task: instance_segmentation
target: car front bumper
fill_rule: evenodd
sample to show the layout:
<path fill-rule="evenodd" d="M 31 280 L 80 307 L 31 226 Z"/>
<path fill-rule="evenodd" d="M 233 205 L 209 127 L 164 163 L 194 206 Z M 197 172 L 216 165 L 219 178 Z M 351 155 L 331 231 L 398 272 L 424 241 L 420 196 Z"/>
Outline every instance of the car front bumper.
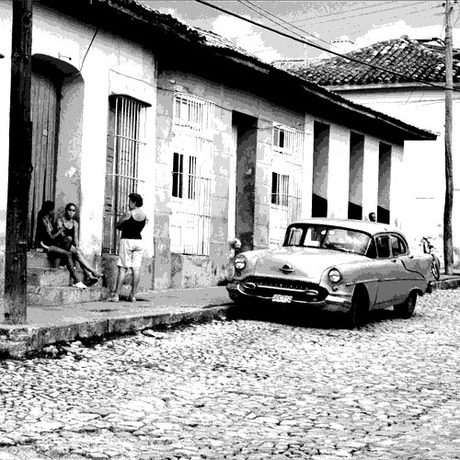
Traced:
<path fill-rule="evenodd" d="M 324 300 L 317 301 L 293 299 L 287 304 L 309 307 L 326 311 L 347 313 L 351 307 L 351 295 L 347 296 L 338 294 L 328 294 Z M 269 302 L 276 305 L 279 302 L 274 301 L 272 296 L 264 296 L 248 293 L 243 290 L 239 282 L 233 282 L 228 284 L 226 288 L 229 293 L 231 298 L 237 297 L 242 300 L 244 299 L 263 302 Z M 273 294 L 289 295 L 289 291 L 285 290 L 278 292 L 274 289 Z"/>

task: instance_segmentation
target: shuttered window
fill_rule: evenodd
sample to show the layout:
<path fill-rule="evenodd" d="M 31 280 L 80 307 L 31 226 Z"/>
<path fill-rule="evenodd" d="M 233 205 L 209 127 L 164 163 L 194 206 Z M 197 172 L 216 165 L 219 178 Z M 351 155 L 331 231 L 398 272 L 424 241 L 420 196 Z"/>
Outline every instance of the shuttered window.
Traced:
<path fill-rule="evenodd" d="M 128 194 L 137 192 L 140 183 L 139 174 L 139 153 L 141 146 L 145 144 L 145 118 L 146 104 L 125 96 L 115 96 L 110 98 L 108 144 L 106 171 L 106 182 L 104 212 L 104 227 L 103 252 L 118 253 L 119 235 L 114 226 L 115 223 L 127 209 L 128 201 Z"/>

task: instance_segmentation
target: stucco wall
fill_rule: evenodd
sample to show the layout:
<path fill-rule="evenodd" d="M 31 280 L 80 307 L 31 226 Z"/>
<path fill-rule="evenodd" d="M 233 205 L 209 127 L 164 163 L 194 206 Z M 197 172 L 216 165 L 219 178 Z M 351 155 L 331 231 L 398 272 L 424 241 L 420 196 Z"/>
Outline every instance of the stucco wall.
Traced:
<path fill-rule="evenodd" d="M 81 249 L 91 261 L 100 263 L 107 146 L 108 103 L 110 94 L 128 95 L 148 104 L 146 125 L 147 141 L 140 151 L 139 169 L 143 183 L 139 191 L 144 197 L 144 208 L 149 218 L 149 225 L 144 229 L 143 236 L 146 248 L 146 258 L 150 264 L 153 254 L 154 196 L 152 192 L 154 180 L 155 121 L 156 101 L 155 63 L 153 55 L 143 47 L 91 26 L 87 26 L 34 2 L 33 23 L 32 55 L 49 60 L 66 74 L 62 90 L 60 133 L 58 141 L 56 195 L 57 214 L 70 201 L 75 202 L 79 209 Z M 9 2 L 0 2 L 0 36 L 3 47 L 0 52 L 6 56 L 0 63 L 0 73 L 2 80 L 0 91 L 0 160 L 2 165 L 8 165 L 8 118 L 11 44 L 11 10 Z M 0 170 L 0 227 L 0 253 L 4 253 L 7 169 L 3 166 Z"/>
<path fill-rule="evenodd" d="M 399 183 L 403 185 L 397 201 L 393 201 L 392 205 L 398 205 L 400 218 L 398 223 L 407 236 L 413 249 L 420 250 L 420 241 L 423 236 L 430 236 L 434 241 L 438 255 L 442 258 L 443 215 L 445 190 L 444 153 L 444 126 L 445 120 L 444 91 L 428 87 L 408 90 L 403 88 L 374 91 L 340 92 L 341 95 L 353 101 L 398 118 L 414 126 L 430 130 L 438 135 L 437 141 L 405 141 L 403 157 L 400 161 Z M 460 131 L 455 128 L 455 122 L 460 116 L 460 94 L 453 92 L 453 118 L 454 122 L 453 137 L 454 194 L 453 225 L 454 248 L 455 252 L 454 263 L 460 265 Z"/>
<path fill-rule="evenodd" d="M 233 88 L 227 88 L 200 75 L 184 74 L 179 71 L 163 71 L 158 77 L 158 86 L 157 165 L 161 164 L 161 172 L 158 173 L 156 187 L 156 215 L 162 214 L 162 223 L 157 219 L 155 230 L 155 241 L 164 241 L 164 252 L 166 256 L 169 239 L 168 230 L 168 215 L 172 212 L 170 204 L 172 159 L 173 153 L 171 149 L 172 127 L 172 106 L 175 91 L 183 92 L 204 98 L 216 104 L 214 142 L 214 159 L 212 179 L 212 231 L 211 252 L 212 268 L 203 262 L 197 263 L 197 256 L 174 255 L 172 286 L 184 286 L 193 279 L 205 280 L 199 271 L 207 270 L 206 283 L 213 284 L 226 277 L 229 254 L 228 238 L 234 236 L 228 226 L 230 212 L 234 212 L 235 208 L 229 205 L 229 197 L 234 195 L 229 191 L 230 175 L 237 156 L 232 121 L 233 113 L 237 112 L 257 119 L 256 128 L 247 141 L 256 148 L 254 165 L 250 162 L 237 166 L 244 169 L 241 175 L 245 177 L 245 185 L 251 183 L 254 191 L 253 202 L 253 220 L 248 231 L 253 231 L 252 240 L 254 249 L 268 247 L 271 182 L 271 163 L 272 127 L 274 122 L 292 127 L 305 126 L 305 116 L 283 107 L 278 107 L 264 99 L 255 97 L 247 92 Z M 171 271 L 171 261 L 165 256 L 164 263 L 155 265 L 155 284 L 167 285 L 168 275 Z M 241 224 L 236 230 L 236 236 L 245 231 Z M 178 266 L 185 268 L 181 275 L 177 269 Z M 187 270 L 197 271 L 193 277 Z"/>

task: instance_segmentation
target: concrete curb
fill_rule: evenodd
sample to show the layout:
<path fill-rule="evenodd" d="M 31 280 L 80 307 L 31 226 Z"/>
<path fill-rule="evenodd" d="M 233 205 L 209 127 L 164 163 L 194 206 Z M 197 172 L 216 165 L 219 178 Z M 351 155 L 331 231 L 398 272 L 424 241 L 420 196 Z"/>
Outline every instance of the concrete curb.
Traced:
<path fill-rule="evenodd" d="M 460 276 L 453 275 L 448 277 L 447 276 L 446 274 L 446 278 L 438 281 L 434 281 L 430 282 L 430 284 L 428 292 L 431 292 L 435 290 L 441 290 L 456 289 L 460 287 Z"/>
<path fill-rule="evenodd" d="M 36 355 L 46 347 L 50 345 L 70 342 L 83 339 L 99 339 L 139 332 L 146 329 L 158 327 L 185 324 L 192 322 L 207 322 L 217 319 L 225 319 L 228 311 L 234 307 L 232 304 L 219 306 L 195 308 L 185 312 L 175 312 L 145 315 L 123 316 L 58 325 L 48 326 L 12 326 L 4 325 L 0 326 L 0 359 L 24 359 Z"/>

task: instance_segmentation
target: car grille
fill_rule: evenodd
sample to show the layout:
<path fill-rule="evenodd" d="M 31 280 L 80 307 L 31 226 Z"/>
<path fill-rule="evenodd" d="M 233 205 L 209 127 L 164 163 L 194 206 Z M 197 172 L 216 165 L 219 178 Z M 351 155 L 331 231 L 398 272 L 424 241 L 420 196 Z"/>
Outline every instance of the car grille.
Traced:
<path fill-rule="evenodd" d="M 325 299 L 328 294 L 327 290 L 316 284 L 298 280 L 294 280 L 279 278 L 251 277 L 244 280 L 241 286 L 244 291 L 248 294 L 256 295 L 264 297 L 271 297 L 276 293 L 284 294 L 293 296 L 293 300 L 304 301 L 321 301 Z"/>

